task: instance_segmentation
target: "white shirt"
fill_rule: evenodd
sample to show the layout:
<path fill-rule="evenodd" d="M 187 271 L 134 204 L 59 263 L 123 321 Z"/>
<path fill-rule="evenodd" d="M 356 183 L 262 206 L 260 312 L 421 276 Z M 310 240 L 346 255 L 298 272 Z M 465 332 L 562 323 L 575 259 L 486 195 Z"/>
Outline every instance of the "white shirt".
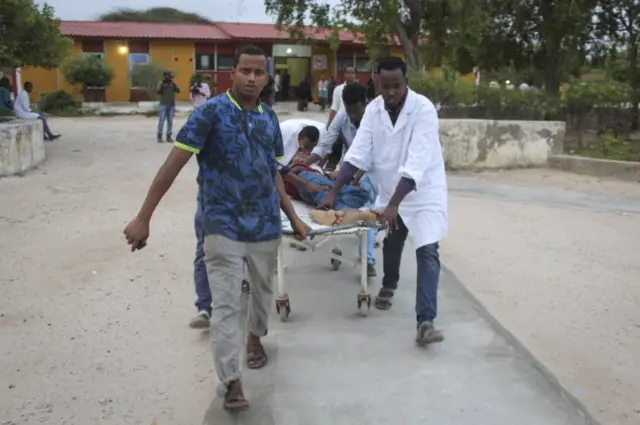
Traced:
<path fill-rule="evenodd" d="M 345 83 L 343 83 L 337 86 L 336 86 L 333 92 L 333 96 L 331 108 L 330 109 L 336 113 L 341 111 L 344 110 L 344 106 L 342 98 L 343 88 L 344 90 Z"/>
<path fill-rule="evenodd" d="M 190 98 L 194 107 L 198 107 L 205 103 L 206 101 L 211 95 L 210 87 L 207 85 L 209 84 L 202 82 L 199 90 L 202 95 L 196 95 L 194 96 L 190 91 Z"/>
<path fill-rule="evenodd" d="M 280 74 L 276 74 L 274 78 L 275 90 L 278 91 L 279 91 L 281 76 L 280 78 Z"/>
<path fill-rule="evenodd" d="M 17 118 L 24 119 L 36 119 L 40 116 L 37 113 L 31 112 L 29 96 L 25 90 L 21 90 L 16 99 L 14 105 L 14 111 Z"/>
<path fill-rule="evenodd" d="M 307 119 L 289 119 L 280 123 L 280 128 L 283 140 L 284 156 L 279 162 L 283 165 L 288 165 L 291 160 L 299 148 L 298 139 L 298 135 L 303 128 L 307 126 L 313 126 L 319 129 L 320 135 L 319 140 L 323 140 L 326 129 L 326 125 L 318 121 Z"/>
<path fill-rule="evenodd" d="M 322 158 L 331 153 L 333 145 L 341 134 L 342 135 L 348 148 L 350 147 L 357 133 L 357 129 L 348 117 L 346 111 L 342 111 L 337 113 L 334 119 L 331 123 L 324 136 L 319 141 L 318 145 L 313 149 L 312 153 L 318 155 Z M 343 149 L 343 155 L 337 168 L 339 168 L 343 161 L 344 153 L 347 149 Z"/>
<path fill-rule="evenodd" d="M 427 98 L 408 89 L 408 95 L 394 127 L 380 95 L 367 106 L 354 141 L 345 156 L 344 161 L 366 171 L 379 192 L 375 207 L 382 208 L 387 206 L 401 177 L 411 178 L 416 184 L 416 189 L 407 195 L 399 207 L 399 213 L 411 234 L 416 249 L 439 241 L 446 236 L 448 228 L 447 215 L 447 187 L 443 155 L 438 132 L 439 121 L 435 107 Z"/>

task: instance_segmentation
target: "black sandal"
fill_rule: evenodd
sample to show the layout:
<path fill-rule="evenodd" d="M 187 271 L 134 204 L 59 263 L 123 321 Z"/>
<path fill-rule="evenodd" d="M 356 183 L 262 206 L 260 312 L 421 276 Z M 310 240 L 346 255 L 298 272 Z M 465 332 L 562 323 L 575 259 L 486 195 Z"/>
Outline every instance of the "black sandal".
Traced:
<path fill-rule="evenodd" d="M 394 291 L 386 288 L 381 288 L 375 300 L 375 305 L 377 309 L 384 310 L 389 310 L 392 306 L 391 300 L 394 294 Z"/>

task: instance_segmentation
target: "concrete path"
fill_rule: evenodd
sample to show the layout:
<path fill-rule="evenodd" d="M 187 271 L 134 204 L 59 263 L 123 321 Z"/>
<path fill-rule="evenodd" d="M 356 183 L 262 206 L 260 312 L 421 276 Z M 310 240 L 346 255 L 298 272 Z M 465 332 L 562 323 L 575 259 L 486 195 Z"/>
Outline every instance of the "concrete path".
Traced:
<path fill-rule="evenodd" d="M 66 136 L 48 147 L 49 160 L 41 169 L 21 178 L 0 180 L 0 351 L 0 424 L 179 424 L 332 425 L 440 423 L 462 425 L 478 424 L 569 425 L 590 423 L 542 372 L 542 368 L 486 316 L 450 272 L 442 273 L 439 325 L 445 329 L 446 341 L 425 350 L 414 347 L 414 298 L 415 264 L 409 248 L 405 254 L 401 286 L 391 312 L 372 311 L 366 319 L 356 313 L 356 270 L 330 271 L 327 259 L 287 249 L 288 279 L 293 311 L 290 323 L 280 323 L 275 315 L 266 346 L 271 358 L 267 369 L 246 373 L 246 390 L 254 408 L 234 418 L 220 410 L 207 333 L 186 328 L 193 311 L 192 256 L 195 242 L 191 223 L 195 204 L 195 164 L 191 162 L 163 202 L 153 222 L 149 247 L 134 255 L 128 252 L 120 231 L 137 210 L 155 172 L 170 147 L 155 143 L 155 120 L 133 117 L 112 119 L 52 120 L 52 126 Z M 355 238 L 345 240 L 345 255 L 356 254 Z"/>

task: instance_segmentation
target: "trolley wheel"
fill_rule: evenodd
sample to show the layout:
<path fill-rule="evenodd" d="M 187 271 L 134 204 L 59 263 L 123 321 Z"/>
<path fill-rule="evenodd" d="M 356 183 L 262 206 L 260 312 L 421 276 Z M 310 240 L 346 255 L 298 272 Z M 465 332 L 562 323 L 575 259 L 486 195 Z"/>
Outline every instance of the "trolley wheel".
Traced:
<path fill-rule="evenodd" d="M 368 315 L 371 305 L 371 295 L 369 294 L 363 294 L 359 293 L 358 295 L 357 304 L 358 309 L 360 313 L 364 318 Z"/>
<path fill-rule="evenodd" d="M 333 258 L 331 260 L 331 265 L 333 270 L 336 271 L 340 268 L 342 262 Z M 336 248 L 335 247 L 332 251 L 332 254 L 340 256 L 342 255 L 342 251 L 340 249 Z"/>
<path fill-rule="evenodd" d="M 286 322 L 288 319 L 291 312 L 290 303 L 288 296 L 286 298 L 278 299 L 276 301 L 276 310 L 282 322 Z"/>

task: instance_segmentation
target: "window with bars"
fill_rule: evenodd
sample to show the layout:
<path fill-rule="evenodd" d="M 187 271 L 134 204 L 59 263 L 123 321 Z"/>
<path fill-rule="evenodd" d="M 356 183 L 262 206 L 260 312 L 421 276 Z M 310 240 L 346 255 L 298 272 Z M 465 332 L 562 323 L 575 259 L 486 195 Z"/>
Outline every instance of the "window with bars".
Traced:
<path fill-rule="evenodd" d="M 235 59 L 234 55 L 227 54 L 221 55 L 219 54 L 217 58 L 217 69 L 218 71 L 225 70 L 229 70 L 233 69 Z"/>
<path fill-rule="evenodd" d="M 355 66 L 356 72 L 370 72 L 371 70 L 371 66 L 368 58 L 356 58 L 356 62 Z"/>
<path fill-rule="evenodd" d="M 215 55 L 211 54 L 196 54 L 196 71 L 205 71 L 214 70 L 215 62 Z"/>
<path fill-rule="evenodd" d="M 151 69 L 140 69 L 139 72 L 134 71 L 137 66 L 150 64 L 150 55 L 146 53 L 129 53 L 129 64 L 130 86 L 133 88 L 139 88 L 150 89 L 150 82 L 153 78 L 153 74 L 155 71 Z"/>
<path fill-rule="evenodd" d="M 348 55 L 350 56 L 339 56 L 337 59 L 338 70 L 341 71 L 345 70 L 347 67 L 351 67 L 354 66 L 353 55 Z"/>

